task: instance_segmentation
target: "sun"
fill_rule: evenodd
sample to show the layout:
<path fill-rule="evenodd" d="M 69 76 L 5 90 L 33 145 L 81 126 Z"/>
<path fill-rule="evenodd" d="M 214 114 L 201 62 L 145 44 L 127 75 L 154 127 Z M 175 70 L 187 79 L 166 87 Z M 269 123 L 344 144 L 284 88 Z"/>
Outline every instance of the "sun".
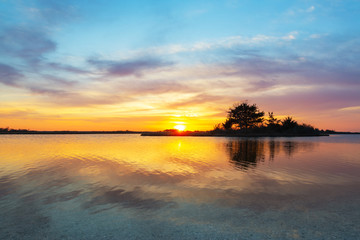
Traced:
<path fill-rule="evenodd" d="M 178 125 L 174 126 L 174 129 L 177 129 L 179 131 L 184 131 L 186 127 L 185 125 Z"/>

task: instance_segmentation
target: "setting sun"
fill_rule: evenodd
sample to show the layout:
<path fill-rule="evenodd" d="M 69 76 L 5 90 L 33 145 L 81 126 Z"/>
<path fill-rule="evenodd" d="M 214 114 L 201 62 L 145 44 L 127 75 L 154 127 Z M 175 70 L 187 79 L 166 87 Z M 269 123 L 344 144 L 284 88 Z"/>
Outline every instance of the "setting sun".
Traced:
<path fill-rule="evenodd" d="M 179 131 L 183 131 L 187 128 L 186 127 L 185 125 L 177 125 L 173 127 L 175 128 L 173 129 L 177 129 Z"/>

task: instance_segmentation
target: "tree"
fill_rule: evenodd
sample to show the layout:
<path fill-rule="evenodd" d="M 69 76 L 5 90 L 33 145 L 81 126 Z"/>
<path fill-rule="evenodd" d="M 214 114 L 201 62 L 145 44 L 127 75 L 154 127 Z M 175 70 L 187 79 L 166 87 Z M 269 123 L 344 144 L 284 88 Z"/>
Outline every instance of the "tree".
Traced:
<path fill-rule="evenodd" d="M 245 133 L 246 132 L 248 128 L 252 128 L 259 125 L 259 124 L 263 122 L 263 120 L 264 112 L 259 110 L 256 104 L 250 105 L 246 102 L 242 102 L 244 103 L 239 103 L 234 105 L 232 109 L 231 107 L 228 112 L 228 118 L 225 123 L 225 124 L 229 126 L 230 124 L 230 127 L 235 124 L 239 129 L 245 129 Z"/>
<path fill-rule="evenodd" d="M 292 117 L 288 116 L 280 122 L 282 122 L 282 127 L 286 129 L 289 129 L 297 127 L 298 125 L 297 121 L 295 121 Z"/>
<path fill-rule="evenodd" d="M 233 124 L 233 120 L 228 118 L 224 123 L 222 123 L 223 128 L 228 130 L 229 128 L 230 130 Z"/>
<path fill-rule="evenodd" d="M 269 118 L 268 116 L 267 123 L 267 127 L 273 128 L 277 126 L 279 126 L 280 120 L 279 121 L 276 117 L 275 119 L 273 112 L 268 112 Z"/>

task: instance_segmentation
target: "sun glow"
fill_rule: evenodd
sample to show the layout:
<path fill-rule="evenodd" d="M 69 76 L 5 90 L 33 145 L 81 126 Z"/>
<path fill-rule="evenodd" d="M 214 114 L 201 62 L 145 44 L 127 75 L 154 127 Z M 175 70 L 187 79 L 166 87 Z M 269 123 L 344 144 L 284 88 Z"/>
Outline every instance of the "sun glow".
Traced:
<path fill-rule="evenodd" d="M 175 128 L 173 129 L 177 129 L 179 131 L 183 131 L 187 128 L 186 127 L 185 125 L 177 125 L 173 127 Z"/>

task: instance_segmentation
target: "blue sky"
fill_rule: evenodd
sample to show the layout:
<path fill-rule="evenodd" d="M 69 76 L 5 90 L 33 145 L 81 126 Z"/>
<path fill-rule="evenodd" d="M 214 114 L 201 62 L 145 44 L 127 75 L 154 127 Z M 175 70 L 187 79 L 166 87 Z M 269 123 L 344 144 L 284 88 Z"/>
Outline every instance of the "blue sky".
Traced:
<path fill-rule="evenodd" d="M 44 129 L 72 129 L 101 130 L 130 128 L 136 130 L 144 129 L 159 130 L 177 124 L 188 125 L 188 129 L 211 129 L 213 125 L 225 118 L 227 108 L 235 102 L 247 99 L 258 104 L 261 109 L 274 112 L 278 116 L 292 115 L 300 121 L 310 123 L 321 128 L 360 131 L 360 69 L 360 24 L 358 20 L 360 9 L 360 1 L 176 1 L 20 1 L 0 0 L 0 116 L 3 124 L 13 127 Z"/>

